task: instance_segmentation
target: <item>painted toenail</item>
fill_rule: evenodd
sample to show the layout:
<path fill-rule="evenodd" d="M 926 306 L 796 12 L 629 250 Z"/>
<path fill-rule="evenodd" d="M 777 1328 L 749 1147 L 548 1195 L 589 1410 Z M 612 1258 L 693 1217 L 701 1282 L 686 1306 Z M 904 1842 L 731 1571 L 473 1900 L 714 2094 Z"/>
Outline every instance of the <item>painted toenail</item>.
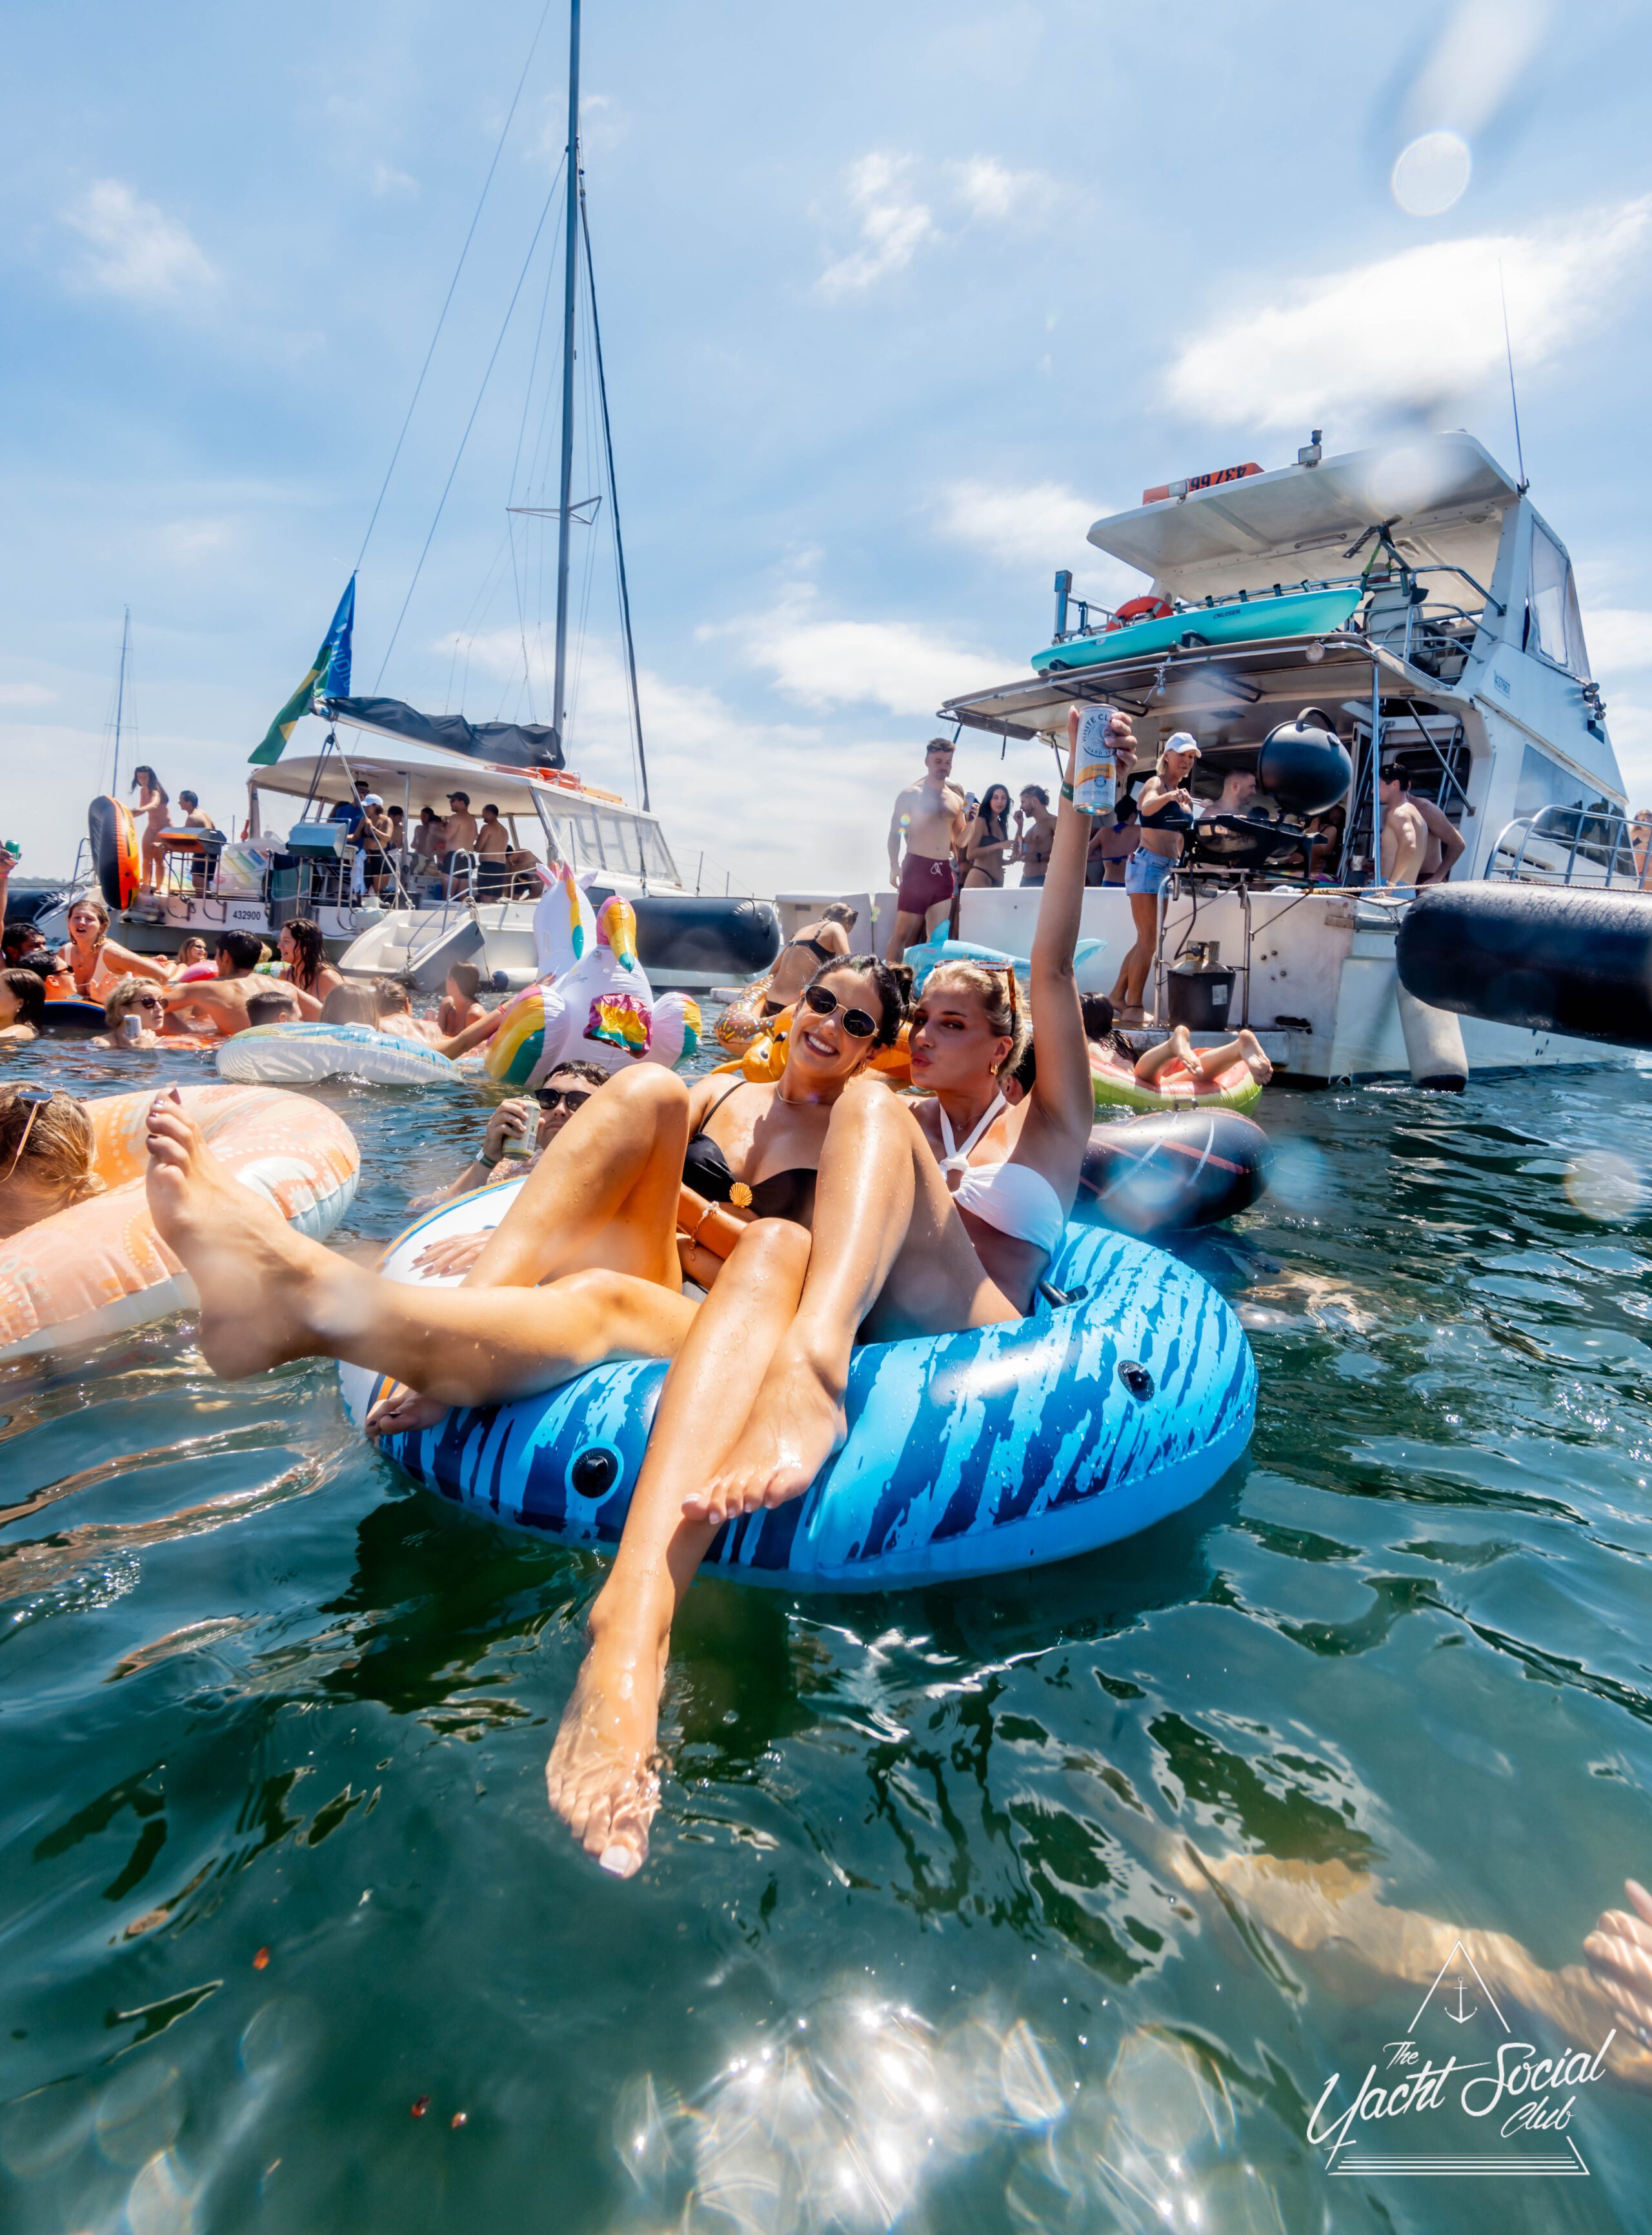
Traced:
<path fill-rule="evenodd" d="M 622 1843 L 615 1842 L 608 1845 L 599 1858 L 600 1868 L 622 1880 L 634 1874 L 640 1866 L 640 1858 L 633 1848 Z"/>

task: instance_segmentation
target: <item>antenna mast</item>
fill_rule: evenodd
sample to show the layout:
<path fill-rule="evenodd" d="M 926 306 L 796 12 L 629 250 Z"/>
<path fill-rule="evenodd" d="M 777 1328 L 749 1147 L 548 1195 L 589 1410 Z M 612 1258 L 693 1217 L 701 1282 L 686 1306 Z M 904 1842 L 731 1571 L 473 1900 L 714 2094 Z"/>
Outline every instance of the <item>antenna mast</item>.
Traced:
<path fill-rule="evenodd" d="M 119 797 L 119 763 L 123 712 L 124 687 L 129 647 L 129 606 L 123 607 L 123 626 L 117 685 L 117 697 L 115 720 L 114 753 L 110 790 L 112 796 Z"/>
<path fill-rule="evenodd" d="M 574 391 L 574 333 L 579 251 L 580 170 L 579 166 L 579 83 L 580 0 L 571 0 L 566 194 L 567 199 L 560 470 L 557 592 L 552 724 L 560 747 L 562 744 L 565 712 Z"/>
<path fill-rule="evenodd" d="M 1498 260 L 1499 285 L 1514 429 L 1517 449 L 1519 494 L 1524 495 L 1530 487 L 1524 469 L 1518 409 L 1502 262 Z"/>

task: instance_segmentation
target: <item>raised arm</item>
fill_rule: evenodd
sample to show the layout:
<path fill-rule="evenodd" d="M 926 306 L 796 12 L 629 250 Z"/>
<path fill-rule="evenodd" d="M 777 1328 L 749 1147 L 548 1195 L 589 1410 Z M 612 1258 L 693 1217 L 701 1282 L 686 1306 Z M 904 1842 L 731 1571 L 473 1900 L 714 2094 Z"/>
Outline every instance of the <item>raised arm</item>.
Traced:
<path fill-rule="evenodd" d="M 1078 723 L 1078 708 L 1069 709 L 1066 773 L 1058 806 L 1055 830 L 1032 946 L 1031 990 L 1036 1038 L 1036 1076 L 1023 1135 L 1042 1133 L 1072 1156 L 1081 1156 L 1094 1118 L 1093 1087 L 1074 973 L 1074 957 L 1080 926 L 1092 817 L 1074 806 L 1072 796 Z M 1135 748 L 1125 717 L 1114 717 L 1113 736 L 1120 747 Z"/>

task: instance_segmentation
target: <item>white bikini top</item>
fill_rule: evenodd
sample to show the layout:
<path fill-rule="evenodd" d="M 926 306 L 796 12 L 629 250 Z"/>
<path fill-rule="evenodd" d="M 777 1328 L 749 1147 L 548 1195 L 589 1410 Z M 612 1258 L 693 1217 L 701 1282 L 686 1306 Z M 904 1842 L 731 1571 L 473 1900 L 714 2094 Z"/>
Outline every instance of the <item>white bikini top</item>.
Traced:
<path fill-rule="evenodd" d="M 1008 1161 L 977 1166 L 968 1164 L 968 1153 L 1007 1105 L 1000 1092 L 960 1147 L 956 1144 L 944 1107 L 936 1100 L 939 1120 L 947 1154 L 940 1161 L 942 1174 L 959 1176 L 952 1192 L 958 1206 L 998 1230 L 1052 1254 L 1060 1241 L 1065 1223 L 1059 1198 L 1049 1181 L 1030 1166 Z"/>

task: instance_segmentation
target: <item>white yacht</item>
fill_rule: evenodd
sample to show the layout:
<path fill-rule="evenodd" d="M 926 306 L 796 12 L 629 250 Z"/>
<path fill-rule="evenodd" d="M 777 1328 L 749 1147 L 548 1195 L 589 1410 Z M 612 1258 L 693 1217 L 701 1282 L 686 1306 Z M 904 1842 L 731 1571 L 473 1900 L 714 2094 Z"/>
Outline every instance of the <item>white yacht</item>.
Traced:
<path fill-rule="evenodd" d="M 1268 733 L 1301 716 L 1336 734 L 1353 764 L 1341 841 L 1314 878 L 1288 823 L 1249 815 L 1203 821 L 1163 899 L 1157 1011 L 1165 1015 L 1166 975 L 1192 958 L 1223 977 L 1233 1023 L 1256 1030 L 1278 1068 L 1307 1083 L 1407 1072 L 1394 961 L 1394 935 L 1412 897 L 1380 883 L 1379 769 L 1399 763 L 1414 795 L 1436 802 L 1465 842 L 1452 876 L 1638 890 L 1647 873 L 1633 846 L 1600 691 L 1591 677 L 1567 547 L 1518 483 L 1467 433 L 1454 433 L 1328 458 L 1317 437 L 1284 469 L 1245 466 L 1147 491 L 1141 507 L 1096 521 L 1088 541 L 1140 571 L 1151 587 L 1116 615 L 1074 601 L 1070 575 L 1058 576 L 1056 629 L 1026 676 L 946 702 L 941 717 L 988 735 L 1056 740 L 1073 702 L 1126 709 L 1150 763 L 1171 731 L 1191 731 L 1202 748 L 1196 788 L 1212 795 L 1229 770 L 1254 770 Z M 1464 1052 L 1473 1069 L 1630 1060 L 1630 1051 L 1465 1017 Z M 960 935 L 1014 953 L 1028 953 L 1039 894 L 1009 888 L 961 895 Z M 1083 932 L 1105 940 L 1114 967 L 1134 939 L 1126 894 L 1111 887 L 1085 892 Z"/>

